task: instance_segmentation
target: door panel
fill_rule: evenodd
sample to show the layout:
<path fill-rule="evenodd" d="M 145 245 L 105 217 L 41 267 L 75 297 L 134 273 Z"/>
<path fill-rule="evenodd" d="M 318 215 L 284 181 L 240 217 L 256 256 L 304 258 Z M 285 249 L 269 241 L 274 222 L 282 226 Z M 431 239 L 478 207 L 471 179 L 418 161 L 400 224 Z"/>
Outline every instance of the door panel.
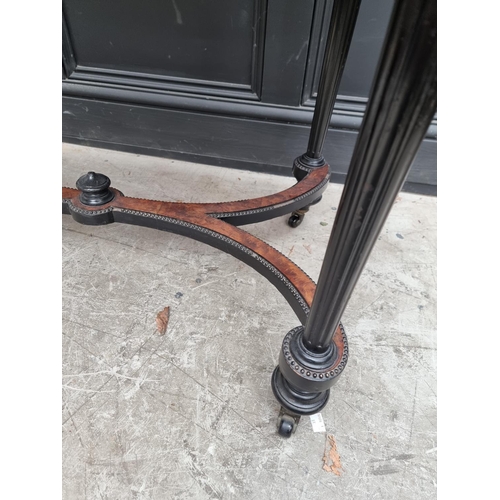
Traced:
<path fill-rule="evenodd" d="M 394 0 L 377 0 L 375 1 L 365 1 L 361 3 L 359 14 L 339 90 L 339 95 L 354 102 L 366 102 L 374 75 L 392 10 Z M 311 38 L 311 50 L 309 55 L 304 86 L 303 103 L 313 105 L 317 93 L 322 61 L 324 54 L 329 25 L 329 21 L 333 7 L 333 0 L 318 0 L 316 3 Z"/>
<path fill-rule="evenodd" d="M 69 75 L 71 79 L 122 85 L 132 85 L 167 90 L 190 90 L 210 94 L 213 87 L 227 90 L 226 94 L 231 95 L 237 90 L 248 98 L 257 97 L 260 92 L 262 73 L 262 59 L 264 44 L 266 0 L 169 0 L 151 0 L 144 2 L 133 0 L 69 0 L 64 2 L 64 18 L 75 62 Z"/>
<path fill-rule="evenodd" d="M 77 143 L 212 164 L 290 174 L 294 158 L 306 150 L 308 132 L 312 117 L 333 0 L 63 0 L 63 140 Z M 340 181 L 344 178 L 363 116 L 394 0 L 363 0 L 325 145 L 325 157 L 331 166 L 333 180 Z M 436 124 L 434 120 L 411 169 L 405 189 L 430 194 L 436 193 Z"/>

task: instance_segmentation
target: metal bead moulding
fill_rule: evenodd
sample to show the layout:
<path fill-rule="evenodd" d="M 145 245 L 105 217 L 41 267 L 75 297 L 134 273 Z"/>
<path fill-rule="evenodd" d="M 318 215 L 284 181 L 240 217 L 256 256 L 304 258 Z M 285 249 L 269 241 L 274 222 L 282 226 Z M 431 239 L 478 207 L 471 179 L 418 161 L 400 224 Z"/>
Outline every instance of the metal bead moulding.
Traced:
<path fill-rule="evenodd" d="M 323 353 L 315 353 L 307 349 L 302 342 L 302 336 L 304 332 L 304 326 L 298 326 L 287 333 L 283 341 L 279 361 L 279 366 L 283 374 L 288 381 L 299 389 L 321 392 L 332 387 L 344 369 L 347 363 L 349 352 L 347 338 L 343 325 L 339 324 L 328 350 Z"/>
<path fill-rule="evenodd" d="M 204 242 L 229 253 L 250 265 L 273 283 L 292 306 L 301 322 L 305 321 L 309 312 L 315 284 L 307 274 L 283 254 L 269 245 L 232 224 L 241 216 L 246 218 L 242 223 L 250 222 L 252 216 L 257 214 L 260 220 L 273 218 L 280 215 L 291 205 L 322 193 L 327 188 L 329 177 L 329 170 L 327 166 L 320 171 L 308 176 L 288 190 L 265 197 L 234 202 L 198 204 L 175 202 L 177 203 L 148 200 L 126 197 L 117 188 L 109 188 L 113 195 L 112 200 L 104 205 L 87 206 L 81 200 L 81 191 L 69 188 L 63 188 L 63 213 L 71 215 L 77 222 L 90 225 L 101 225 L 116 222 L 156 228 L 160 230 L 178 233 Z M 239 210 L 228 210 L 236 206 Z"/>

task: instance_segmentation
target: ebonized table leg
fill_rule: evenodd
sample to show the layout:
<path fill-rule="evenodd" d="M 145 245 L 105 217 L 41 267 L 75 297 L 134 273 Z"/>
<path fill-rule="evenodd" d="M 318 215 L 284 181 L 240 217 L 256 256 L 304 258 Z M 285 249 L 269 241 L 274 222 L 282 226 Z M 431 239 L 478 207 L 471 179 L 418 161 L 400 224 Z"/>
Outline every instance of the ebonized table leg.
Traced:
<path fill-rule="evenodd" d="M 300 181 L 312 170 L 326 165 L 322 152 L 345 64 L 355 26 L 361 0 L 336 0 L 334 3 L 328 35 L 316 102 L 308 144 L 307 152 L 294 160 L 293 173 L 296 179 Z M 320 196 L 313 203 L 293 212 L 288 222 L 291 227 L 297 227 L 302 221 L 310 206 L 320 201 Z"/>
<path fill-rule="evenodd" d="M 280 352 L 279 365 L 273 373 L 272 384 L 273 392 L 282 406 L 278 421 L 278 432 L 288 438 L 295 429 L 301 415 L 309 415 L 319 412 L 327 403 L 330 389 L 342 372 L 347 360 L 347 343 L 342 348 L 341 337 L 345 340 L 345 334 L 340 321 L 345 308 L 398 193 L 404 182 L 412 162 L 436 110 L 436 0 L 399 0 L 395 5 L 362 126 L 358 136 L 339 207 L 326 252 L 310 313 L 304 327 L 297 327 L 286 335 Z"/>

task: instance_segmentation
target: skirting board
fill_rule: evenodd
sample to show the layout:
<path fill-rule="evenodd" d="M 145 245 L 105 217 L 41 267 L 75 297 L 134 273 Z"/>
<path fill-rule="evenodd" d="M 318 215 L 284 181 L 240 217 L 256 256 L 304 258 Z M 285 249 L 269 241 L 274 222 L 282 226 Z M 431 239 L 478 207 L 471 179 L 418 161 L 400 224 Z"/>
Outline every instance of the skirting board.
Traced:
<path fill-rule="evenodd" d="M 63 141 L 89 146 L 213 165 L 291 176 L 293 159 L 306 151 L 309 131 L 307 124 L 265 120 L 157 107 L 72 97 L 63 97 Z M 427 195 L 437 195 L 436 155 L 437 141 L 428 136 L 422 144 L 404 186 L 404 191 Z M 331 168 L 333 182 L 340 183 L 344 182 L 358 132 L 352 129 L 330 127 L 324 149 L 324 155 Z"/>

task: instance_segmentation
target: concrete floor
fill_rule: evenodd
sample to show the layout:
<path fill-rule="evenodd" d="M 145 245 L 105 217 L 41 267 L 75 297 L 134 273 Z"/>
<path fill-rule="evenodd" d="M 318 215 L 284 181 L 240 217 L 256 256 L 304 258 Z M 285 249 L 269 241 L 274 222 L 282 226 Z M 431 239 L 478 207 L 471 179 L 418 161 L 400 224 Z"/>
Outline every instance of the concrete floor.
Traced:
<path fill-rule="evenodd" d="M 342 465 L 342 476 L 322 470 L 327 434 L 313 432 L 309 417 L 303 418 L 295 435 L 287 441 L 277 435 L 275 425 L 278 408 L 269 385 L 284 334 L 299 323 L 285 300 L 263 277 L 231 256 L 187 238 L 144 228 L 114 224 L 101 227 L 82 226 L 63 215 L 63 499 L 325 499 L 418 499 L 436 498 L 436 199 L 403 193 L 399 196 L 342 319 L 351 345 L 349 362 L 322 414 L 328 433 L 334 435 Z M 63 149 L 63 185 L 74 187 L 77 177 L 91 169 L 105 173 L 125 195 L 175 201 L 226 201 L 273 193 L 293 184 L 293 179 L 64 144 Z M 316 280 L 343 186 L 330 184 L 321 203 L 313 208 L 298 229 L 289 228 L 284 217 L 244 228 L 282 251 Z M 156 332 L 156 314 L 169 305 L 170 319 L 165 336 Z"/>

